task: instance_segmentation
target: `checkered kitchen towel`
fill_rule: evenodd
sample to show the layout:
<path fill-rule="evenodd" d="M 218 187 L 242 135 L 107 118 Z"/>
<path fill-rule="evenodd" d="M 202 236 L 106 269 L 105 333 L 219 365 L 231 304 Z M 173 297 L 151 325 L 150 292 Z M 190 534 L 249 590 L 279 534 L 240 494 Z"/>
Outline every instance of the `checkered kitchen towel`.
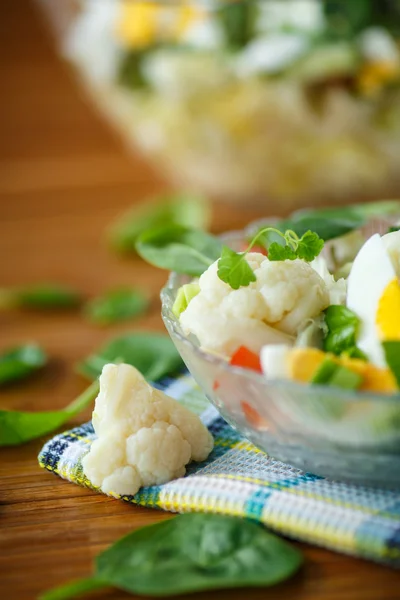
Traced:
<path fill-rule="evenodd" d="M 124 501 L 174 512 L 213 512 L 255 519 L 273 529 L 290 537 L 347 553 L 400 567 L 400 493 L 387 490 L 374 490 L 331 481 L 303 472 L 270 458 L 252 445 L 231 428 L 208 403 L 189 375 L 184 375 L 174 380 L 165 380 L 157 386 L 199 414 L 214 436 L 215 448 L 206 462 L 190 464 L 185 477 L 160 486 L 144 488 L 134 496 L 120 497 Z M 95 489 L 83 474 L 81 462 L 95 437 L 91 422 L 56 436 L 45 445 L 39 456 L 40 466 L 72 482 Z"/>

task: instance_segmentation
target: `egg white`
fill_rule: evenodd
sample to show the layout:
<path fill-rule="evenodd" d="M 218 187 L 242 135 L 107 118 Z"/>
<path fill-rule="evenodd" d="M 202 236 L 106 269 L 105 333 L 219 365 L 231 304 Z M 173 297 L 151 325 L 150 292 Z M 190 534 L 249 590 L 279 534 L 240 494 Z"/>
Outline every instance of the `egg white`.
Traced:
<path fill-rule="evenodd" d="M 355 258 L 348 280 L 347 297 L 347 305 L 361 320 L 357 341 L 357 345 L 367 356 L 371 362 L 380 367 L 385 367 L 386 363 L 376 324 L 376 316 L 380 299 L 389 283 L 396 278 L 396 273 L 389 255 L 379 234 L 375 234 L 365 243 Z"/>

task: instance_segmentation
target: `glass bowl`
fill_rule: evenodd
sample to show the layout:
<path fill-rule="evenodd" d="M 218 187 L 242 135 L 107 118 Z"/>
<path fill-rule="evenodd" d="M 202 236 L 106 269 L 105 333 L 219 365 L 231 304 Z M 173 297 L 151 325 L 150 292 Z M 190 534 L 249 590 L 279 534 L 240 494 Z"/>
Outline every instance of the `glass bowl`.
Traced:
<path fill-rule="evenodd" d="M 260 374 L 254 371 L 232 366 L 223 359 L 202 350 L 194 337 L 184 335 L 179 322 L 172 312 L 172 308 L 178 288 L 189 281 L 188 277 L 172 273 L 161 294 L 163 320 L 170 335 L 192 376 L 210 401 L 229 424 L 256 446 L 274 458 L 316 475 L 366 485 L 400 488 L 400 396 L 393 396 L 345 391 L 322 386 L 313 386 L 287 381 L 268 381 Z M 234 249 L 241 249 L 246 238 L 244 232 L 236 232 L 224 236 L 224 241 Z"/>
<path fill-rule="evenodd" d="M 283 214 L 307 204 L 337 204 L 396 196 L 400 190 L 400 52 L 397 48 L 395 34 L 385 35 L 385 26 L 377 32 L 371 25 L 349 37 L 335 30 L 321 7 L 332 3 L 315 0 L 280 2 L 269 0 L 194 0 L 184 1 L 92 0 L 38 0 L 50 15 L 59 36 L 62 55 L 75 67 L 80 80 L 101 112 L 117 128 L 128 145 L 140 149 L 175 185 L 198 191 L 217 199 L 246 204 L 253 202 Z M 346 29 L 346 19 L 340 18 L 341 27 Z"/>

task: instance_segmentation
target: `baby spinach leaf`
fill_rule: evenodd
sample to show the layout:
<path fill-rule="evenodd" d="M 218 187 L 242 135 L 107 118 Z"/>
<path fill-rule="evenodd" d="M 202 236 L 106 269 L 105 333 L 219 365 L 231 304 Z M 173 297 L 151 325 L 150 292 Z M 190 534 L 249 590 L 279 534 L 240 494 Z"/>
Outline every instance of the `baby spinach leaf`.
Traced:
<path fill-rule="evenodd" d="M 57 284 L 39 284 L 37 285 L 8 289 L 0 289 L 0 308 L 16 307 L 40 309 L 59 309 L 75 307 L 80 303 L 81 297 L 78 292 L 66 286 Z"/>
<path fill-rule="evenodd" d="M 198 591 L 245 587 L 265 587 L 274 585 L 287 579 L 297 572 L 303 561 L 299 551 L 275 535 L 253 522 L 228 516 L 192 513 L 176 517 L 163 522 L 141 528 L 124 537 L 96 558 L 94 577 L 47 592 L 41 596 L 41 600 L 58 600 L 71 598 L 84 591 L 110 585 L 134 594 L 159 597 L 190 593 Z"/>
<path fill-rule="evenodd" d="M 140 235 L 145 231 L 175 224 L 190 228 L 206 229 L 209 223 L 210 217 L 209 206 L 205 198 L 191 194 L 183 193 L 173 195 L 161 196 L 147 202 L 134 207 L 117 219 L 110 229 L 109 238 L 111 245 L 115 250 L 125 253 L 136 252 L 136 243 Z"/>
<path fill-rule="evenodd" d="M 88 319 L 94 323 L 101 325 L 105 325 L 139 316 L 147 309 L 149 302 L 147 294 L 137 289 L 133 289 L 121 288 L 122 289 L 111 290 L 87 303 L 84 313 Z"/>
<path fill-rule="evenodd" d="M 12 411 L 0 410 L 0 446 L 12 446 L 22 444 L 54 431 L 76 415 L 83 411 L 94 399 L 98 395 L 99 387 L 98 381 L 95 381 L 73 402 L 64 409 L 56 411 L 34 412 Z"/>
<path fill-rule="evenodd" d="M 381 202 L 353 205 L 336 208 L 331 208 L 309 209 L 298 211 L 292 214 L 290 218 L 281 221 L 273 227 L 281 231 L 292 230 L 300 237 L 308 231 L 316 233 L 319 237 L 325 241 L 339 237 L 364 226 L 370 219 L 400 214 L 400 201 L 381 201 Z"/>
<path fill-rule="evenodd" d="M 36 344 L 27 344 L 27 345 L 16 347 L 7 351 L 0 355 L 0 385 L 25 378 L 45 365 L 47 361 L 47 356 L 43 350 Z"/>
<path fill-rule="evenodd" d="M 387 364 L 392 372 L 400 389 L 400 341 L 392 340 L 382 342 L 383 347 Z"/>
<path fill-rule="evenodd" d="M 199 276 L 220 256 L 222 247 L 220 240 L 214 236 L 198 230 L 192 229 L 179 225 L 168 225 L 144 232 L 138 239 L 136 246 L 139 255 L 150 263 L 160 268 L 194 276 Z"/>
<path fill-rule="evenodd" d="M 230 285 L 231 289 L 238 289 L 242 286 L 247 286 L 252 282 L 256 281 L 256 277 L 253 271 L 245 259 L 243 254 L 239 254 L 224 245 L 218 264 L 218 276 L 221 280 Z"/>
<path fill-rule="evenodd" d="M 349 309 L 340 305 L 331 305 L 325 311 L 325 321 L 328 331 L 324 341 L 324 351 L 332 353 L 336 355 L 340 355 L 345 352 L 355 358 L 365 359 L 365 355 L 357 347 L 356 342 L 357 334 L 360 322 L 359 318 Z"/>
<path fill-rule="evenodd" d="M 96 352 L 77 365 L 77 370 L 86 377 L 93 380 L 100 376 L 104 364 L 116 362 L 122 362 L 132 365 L 138 369 L 148 381 L 156 381 L 183 368 L 183 362 L 181 358 L 169 336 L 152 332 L 139 332 L 137 333 L 128 333 L 110 340 Z"/>

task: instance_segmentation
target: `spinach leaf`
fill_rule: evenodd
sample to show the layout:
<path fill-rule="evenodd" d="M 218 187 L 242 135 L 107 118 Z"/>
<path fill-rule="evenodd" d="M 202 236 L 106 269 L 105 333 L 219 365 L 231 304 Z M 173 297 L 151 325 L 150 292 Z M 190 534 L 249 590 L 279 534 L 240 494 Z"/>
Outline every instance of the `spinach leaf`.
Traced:
<path fill-rule="evenodd" d="M 40 284 L 31 286 L 23 287 L 12 289 L 0 289 L 0 308 L 16 307 L 40 309 L 50 309 L 69 308 L 77 306 L 81 300 L 80 294 L 76 291 L 66 286 L 57 284 Z"/>
<path fill-rule="evenodd" d="M 110 585 L 134 594 L 159 597 L 175 595 L 198 591 L 243 587 L 263 587 L 275 585 L 291 577 L 302 565 L 302 557 L 298 550 L 260 526 L 252 522 L 228 516 L 192 513 L 180 516 L 152 525 L 138 529 L 124 537 L 97 557 L 94 576 L 89 579 L 76 582 L 43 594 L 40 600 L 60 600 L 74 597 L 79 593 Z"/>
<path fill-rule="evenodd" d="M 194 276 L 200 276 L 221 254 L 222 244 L 218 238 L 204 232 L 179 225 L 168 225 L 144 232 L 137 241 L 136 248 L 140 256 L 150 263 L 160 268 Z"/>
<path fill-rule="evenodd" d="M 133 289 L 122 288 L 120 289 L 112 290 L 88 302 L 84 311 L 87 318 L 94 323 L 101 325 L 105 325 L 139 316 L 146 310 L 149 304 L 148 295 L 139 290 Z"/>
<path fill-rule="evenodd" d="M 382 342 L 383 347 L 387 364 L 392 372 L 400 389 L 400 341 L 392 340 Z"/>
<path fill-rule="evenodd" d="M 324 351 L 333 353 L 338 356 L 345 352 L 355 358 L 365 359 L 366 358 L 363 352 L 356 347 L 356 339 L 360 321 L 358 317 L 349 309 L 340 305 L 331 305 L 325 311 L 325 322 L 328 328 L 328 332 L 324 341 Z"/>
<path fill-rule="evenodd" d="M 210 217 L 209 205 L 204 198 L 192 194 L 182 193 L 178 195 L 161 196 L 134 207 L 117 219 L 110 229 L 109 234 L 110 243 L 114 249 L 123 253 L 136 252 L 135 244 L 142 233 L 147 230 L 174 224 L 201 229 L 207 229 Z"/>
<path fill-rule="evenodd" d="M 169 375 L 183 368 L 183 362 L 181 358 L 169 336 L 151 332 L 139 332 L 137 333 L 129 333 L 113 338 L 97 351 L 77 365 L 77 370 L 86 377 L 93 380 L 100 376 L 104 364 L 115 362 L 122 362 L 132 365 L 138 369 L 148 381 L 156 381 L 164 376 Z"/>
<path fill-rule="evenodd" d="M 282 220 L 274 226 L 282 232 L 288 230 L 292 230 L 300 237 L 310 230 L 326 241 L 339 237 L 362 227 L 367 223 L 369 219 L 393 215 L 400 214 L 400 202 L 396 201 L 382 201 L 379 202 L 335 208 L 307 209 L 295 212 L 288 219 Z"/>
<path fill-rule="evenodd" d="M 7 351 L 0 355 L 0 385 L 18 380 L 23 379 L 44 366 L 47 362 L 47 356 L 43 350 L 36 344 L 29 344 L 17 347 Z"/>
<path fill-rule="evenodd" d="M 94 399 L 98 395 L 99 387 L 98 381 L 95 381 L 73 402 L 64 409 L 56 411 L 34 412 L 10 411 L 0 410 L 0 446 L 12 446 L 24 443 L 54 431 L 73 417 L 83 411 Z"/>

